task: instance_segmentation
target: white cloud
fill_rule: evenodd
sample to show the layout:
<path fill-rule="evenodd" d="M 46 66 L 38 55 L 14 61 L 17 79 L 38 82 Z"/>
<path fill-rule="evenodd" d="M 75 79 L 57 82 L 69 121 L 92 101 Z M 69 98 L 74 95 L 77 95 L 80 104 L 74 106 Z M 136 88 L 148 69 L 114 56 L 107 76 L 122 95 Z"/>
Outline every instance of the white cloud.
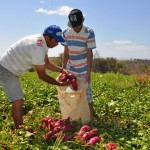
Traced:
<path fill-rule="evenodd" d="M 100 52 L 101 57 L 111 57 L 123 59 L 135 58 L 144 59 L 150 59 L 150 45 L 146 45 L 133 42 L 128 40 L 125 41 L 121 40 L 113 40 L 115 41 L 107 42 L 102 43 Z"/>
<path fill-rule="evenodd" d="M 150 49 L 150 47 L 149 46 L 139 45 L 129 45 L 125 46 L 121 46 L 115 47 L 116 49 L 128 51 L 131 50 L 142 50 L 140 51 L 145 50 L 146 50 Z"/>
<path fill-rule="evenodd" d="M 41 13 L 50 15 L 55 14 L 56 14 L 56 11 L 46 10 L 42 8 L 38 8 L 40 9 L 36 10 L 37 13 Z"/>
<path fill-rule="evenodd" d="M 120 45 L 131 44 L 132 42 L 133 41 L 125 40 L 115 40 L 114 39 L 113 44 Z"/>
<path fill-rule="evenodd" d="M 59 6 L 61 7 L 57 7 L 59 8 L 55 10 L 48 10 L 41 8 L 37 9 L 36 11 L 37 13 L 41 13 L 49 15 L 51 15 L 55 14 L 65 16 L 63 15 L 68 15 L 69 13 L 73 8 L 66 6 Z"/>
<path fill-rule="evenodd" d="M 43 0 L 40 0 L 40 3 L 47 3 Z"/>

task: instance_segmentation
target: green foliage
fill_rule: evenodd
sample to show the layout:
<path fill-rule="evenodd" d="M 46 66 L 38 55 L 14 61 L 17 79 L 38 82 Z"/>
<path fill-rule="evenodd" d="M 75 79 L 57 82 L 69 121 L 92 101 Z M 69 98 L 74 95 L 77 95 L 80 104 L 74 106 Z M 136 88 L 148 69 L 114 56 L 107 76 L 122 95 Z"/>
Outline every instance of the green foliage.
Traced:
<path fill-rule="evenodd" d="M 39 120 L 44 117 L 48 116 L 55 117 L 61 117 L 56 87 L 52 85 L 46 83 L 38 79 L 37 74 L 33 72 L 29 72 L 21 78 L 22 85 L 24 92 L 25 100 L 23 109 L 24 117 L 24 121 L 26 125 L 38 133 L 34 135 L 23 128 L 13 131 L 14 126 L 13 121 L 11 115 L 11 105 L 7 102 L 7 98 L 2 89 L 0 89 L 0 101 L 1 99 L 0 108 L 1 111 L 0 116 L 0 149 L 15 149 L 20 150 L 24 149 L 39 150 L 80 150 L 104 150 L 105 143 L 112 141 L 117 143 L 117 147 L 119 147 L 125 150 L 150 150 L 150 94 L 150 82 L 148 78 L 140 78 L 140 79 L 134 76 L 127 76 L 120 74 L 108 73 L 104 74 L 96 73 L 92 73 L 93 100 L 95 116 L 95 122 L 94 127 L 98 128 L 100 133 L 100 137 L 104 137 L 105 141 L 93 147 L 88 147 L 82 144 L 77 141 L 69 141 L 63 143 L 60 138 L 55 142 L 52 141 L 48 143 L 44 140 L 45 131 L 39 129 Z M 55 78 L 57 77 L 58 73 L 51 73 L 50 75 Z"/>
<path fill-rule="evenodd" d="M 144 147 L 148 147 L 149 138 L 150 136 L 149 128 L 150 123 L 148 120 L 150 113 L 150 100 L 149 102 L 150 96 L 149 94 L 150 90 L 150 82 L 148 81 L 145 83 L 147 84 L 140 93 L 140 100 L 139 97 L 139 89 L 139 84 L 138 87 L 133 76 L 126 76 L 119 74 L 112 74 L 108 73 L 104 75 L 98 74 L 93 74 L 92 78 L 94 79 L 92 83 L 93 83 L 93 93 L 94 105 L 95 113 L 97 118 L 96 126 L 100 128 L 101 131 L 105 137 L 108 141 L 112 140 L 117 142 L 125 148 L 127 149 L 131 149 L 131 147 L 135 147 L 135 149 L 144 149 Z"/>
<path fill-rule="evenodd" d="M 93 72 L 98 72 L 102 73 L 111 72 L 115 73 L 119 72 L 122 73 L 123 65 L 124 64 L 119 63 L 116 58 L 105 58 L 107 59 L 103 58 L 95 58 L 93 61 L 93 69 L 92 67 Z"/>
<path fill-rule="evenodd" d="M 146 73 L 150 75 L 150 60 L 139 60 L 141 59 L 133 60 L 116 60 L 118 59 L 111 57 L 105 58 L 101 58 L 97 57 L 99 58 L 94 58 L 93 61 L 93 66 L 92 71 L 94 72 L 105 73 L 110 72 L 117 73 L 121 73 L 125 75 L 130 75 L 141 74 Z"/>

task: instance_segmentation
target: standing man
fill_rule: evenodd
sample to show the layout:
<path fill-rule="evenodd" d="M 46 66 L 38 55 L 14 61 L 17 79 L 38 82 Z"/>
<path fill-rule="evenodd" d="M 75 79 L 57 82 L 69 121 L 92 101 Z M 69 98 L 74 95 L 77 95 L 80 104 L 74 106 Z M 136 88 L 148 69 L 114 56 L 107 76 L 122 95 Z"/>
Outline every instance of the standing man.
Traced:
<path fill-rule="evenodd" d="M 78 9 L 73 9 L 69 14 L 68 19 L 69 17 L 69 21 L 68 26 L 70 27 L 66 29 L 63 33 L 65 39 L 65 43 L 62 44 L 66 47 L 64 48 L 63 63 L 63 68 L 68 70 L 76 75 L 81 78 L 85 78 L 88 83 L 87 93 L 87 99 L 89 104 L 90 112 L 90 123 L 92 127 L 93 125 L 93 108 L 92 95 L 91 86 L 90 82 L 92 65 L 93 55 L 92 49 L 96 48 L 95 37 L 94 31 L 88 27 L 87 27 L 83 25 L 84 19 L 82 12 Z"/>
<path fill-rule="evenodd" d="M 34 67 L 40 79 L 50 84 L 61 86 L 64 86 L 70 84 L 67 82 L 63 83 L 57 81 L 48 75 L 46 73 L 46 69 L 52 70 L 53 71 L 67 73 L 67 71 L 66 70 L 54 65 L 49 62 L 49 59 L 47 54 L 49 48 L 52 48 L 58 45 L 58 42 L 64 42 L 64 40 L 61 35 L 62 35 L 62 31 L 61 28 L 55 25 L 51 25 L 44 30 L 43 34 L 37 34 L 28 36 L 21 39 L 13 44 L 0 58 L 0 84 L 8 97 L 10 103 L 11 101 L 12 105 L 12 114 L 13 118 L 16 128 L 20 128 L 18 127 L 23 124 L 22 108 L 23 102 L 23 93 L 20 82 L 19 77 L 25 73 L 29 69 Z"/>

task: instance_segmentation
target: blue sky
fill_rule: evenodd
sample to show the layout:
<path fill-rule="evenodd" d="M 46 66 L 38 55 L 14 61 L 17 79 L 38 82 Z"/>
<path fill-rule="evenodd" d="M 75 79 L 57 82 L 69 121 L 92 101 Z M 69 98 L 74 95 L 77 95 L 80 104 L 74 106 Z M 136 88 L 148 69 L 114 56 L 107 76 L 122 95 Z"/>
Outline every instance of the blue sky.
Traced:
<path fill-rule="evenodd" d="M 150 13 L 150 0 L 79 0 L 81 1 L 73 0 L 23 0 L 25 1 L 17 0 L 0 0 L 0 40 L 1 38 L 0 47 L 0 55 L 6 51 L 9 46 L 19 39 L 25 36 L 38 33 L 42 33 L 45 28 L 50 25 L 55 24 L 59 26 L 64 30 L 67 26 L 68 19 L 68 15 L 71 10 L 75 8 L 82 10 L 85 18 L 84 25 L 90 27 L 95 31 L 96 41 L 97 48 L 92 52 L 99 54 L 99 57 L 114 57 L 118 59 L 122 59 L 126 58 L 131 59 L 150 59 L 150 21 L 149 17 Z M 55 48 L 49 50 L 48 56 L 57 56 L 63 52 L 63 46 L 60 45 Z"/>

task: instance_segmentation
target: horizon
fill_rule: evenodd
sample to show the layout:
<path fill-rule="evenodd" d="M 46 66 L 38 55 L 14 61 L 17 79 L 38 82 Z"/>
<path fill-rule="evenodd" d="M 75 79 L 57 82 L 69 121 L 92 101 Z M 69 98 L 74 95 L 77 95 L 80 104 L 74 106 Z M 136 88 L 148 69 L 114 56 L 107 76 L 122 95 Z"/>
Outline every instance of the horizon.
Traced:
<path fill-rule="evenodd" d="M 105 58 L 103 59 L 109 58 L 113 58 L 119 60 L 145 60 L 150 61 L 150 59 L 144 58 L 146 59 L 142 58 L 141 59 L 137 58 L 122 58 L 108 57 L 104 57 L 98 56 L 100 57 L 93 57 L 93 59 L 98 58 Z M 50 58 L 59 58 L 61 56 L 47 56 Z"/>

